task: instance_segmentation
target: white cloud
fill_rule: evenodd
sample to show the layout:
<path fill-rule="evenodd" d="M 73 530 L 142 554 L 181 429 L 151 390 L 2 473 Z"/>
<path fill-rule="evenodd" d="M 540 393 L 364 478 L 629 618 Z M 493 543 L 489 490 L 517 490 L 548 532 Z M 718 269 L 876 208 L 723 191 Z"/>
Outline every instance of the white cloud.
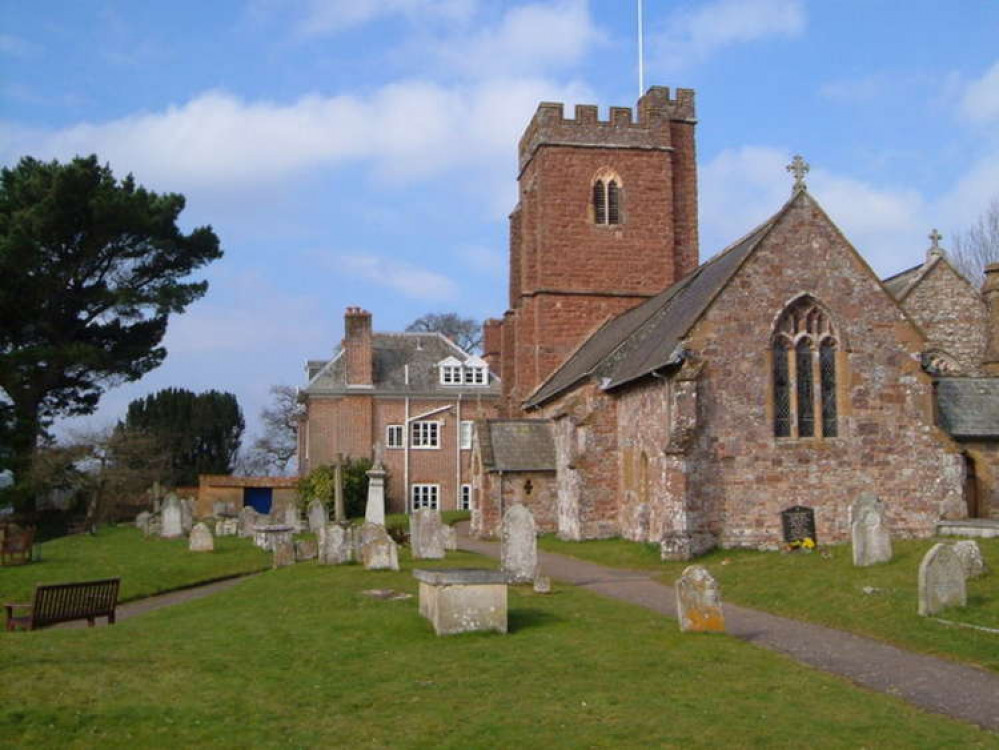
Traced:
<path fill-rule="evenodd" d="M 726 47 L 754 41 L 773 36 L 796 36 L 802 33 L 806 25 L 806 13 L 801 0 L 717 0 L 692 10 L 684 9 L 673 13 L 666 21 L 663 32 L 651 36 L 649 48 L 654 61 L 671 70 L 679 69 L 701 62 L 714 53 Z"/>
<path fill-rule="evenodd" d="M 333 266 L 336 270 L 394 290 L 412 299 L 423 299 L 441 302 L 453 300 L 458 296 L 458 285 L 448 277 L 430 270 L 420 268 L 404 261 L 370 255 L 340 255 Z"/>
<path fill-rule="evenodd" d="M 393 16 L 403 16 L 413 20 L 430 20 L 463 21 L 470 17 L 478 5 L 478 0 L 256 0 L 249 5 L 251 14 L 268 19 L 279 13 L 290 13 L 295 31 L 304 36 L 318 36 L 340 32 Z"/>
<path fill-rule="evenodd" d="M 970 121 L 978 124 L 999 123 L 999 60 L 981 77 L 969 84 L 963 95 L 961 103 L 961 112 Z"/>

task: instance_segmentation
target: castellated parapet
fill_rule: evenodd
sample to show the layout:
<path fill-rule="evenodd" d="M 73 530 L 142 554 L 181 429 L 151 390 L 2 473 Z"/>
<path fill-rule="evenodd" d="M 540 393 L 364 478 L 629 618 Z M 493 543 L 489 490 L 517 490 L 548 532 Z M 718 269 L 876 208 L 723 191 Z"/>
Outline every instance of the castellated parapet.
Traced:
<path fill-rule="evenodd" d="M 670 126 L 671 121 L 694 125 L 696 121 L 693 89 L 677 89 L 675 98 L 670 98 L 669 87 L 653 86 L 638 102 L 638 116 L 636 121 L 631 107 L 611 107 L 608 121 L 599 119 L 597 105 L 576 105 L 574 118 L 566 119 L 562 103 L 542 102 L 519 142 L 519 168 L 522 173 L 541 146 L 565 146 L 599 148 L 623 148 L 657 150 L 672 150 L 674 144 Z"/>

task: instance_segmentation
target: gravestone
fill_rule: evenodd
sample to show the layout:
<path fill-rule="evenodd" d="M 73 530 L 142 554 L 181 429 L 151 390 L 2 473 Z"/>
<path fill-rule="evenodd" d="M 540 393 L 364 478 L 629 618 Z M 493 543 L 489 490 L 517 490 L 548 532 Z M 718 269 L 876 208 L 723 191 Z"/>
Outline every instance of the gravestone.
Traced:
<path fill-rule="evenodd" d="M 965 573 L 966 579 L 979 577 L 987 572 L 988 568 L 986 564 L 980 548 L 977 542 L 973 540 L 965 540 L 957 542 L 952 545 L 954 551 L 960 560 Z"/>
<path fill-rule="evenodd" d="M 326 507 L 319 499 L 312 499 L 308 505 L 307 512 L 309 531 L 313 533 L 317 533 L 327 525 L 329 521 Z"/>
<path fill-rule="evenodd" d="M 164 499 L 161 517 L 161 526 L 160 535 L 165 538 L 176 538 L 184 535 L 182 516 L 183 513 L 181 500 L 175 495 L 171 493 Z"/>
<path fill-rule="evenodd" d="M 216 522 L 215 529 L 215 534 L 217 537 L 226 536 L 235 536 L 238 531 L 238 520 L 235 518 L 222 518 Z"/>
<path fill-rule="evenodd" d="M 725 632 L 725 624 L 719 588 L 717 583 L 704 566 L 694 565 L 686 567 L 675 585 L 679 626 L 682 632 Z"/>
<path fill-rule="evenodd" d="M 353 550 L 352 529 L 335 523 L 324 526 L 320 531 L 320 545 L 319 560 L 320 564 L 335 565 L 349 563 L 353 557 Z"/>
<path fill-rule="evenodd" d="M 885 519 L 885 504 L 873 494 L 865 493 L 860 496 L 851 508 L 851 529 L 853 564 L 859 568 L 891 561 L 892 557 L 892 545 Z"/>
<path fill-rule="evenodd" d="M 547 594 L 551 592 L 551 581 L 549 577 L 543 574 L 542 574 L 539 562 L 534 574 L 533 587 L 534 593 Z"/>
<path fill-rule="evenodd" d="M 271 524 L 272 525 L 257 526 L 254 531 L 254 544 L 261 549 L 272 551 L 276 549 L 278 545 L 286 543 L 291 544 L 294 530 L 291 526 Z"/>
<path fill-rule="evenodd" d="M 155 512 L 150 518 L 146 527 L 145 536 L 161 536 L 162 524 L 162 519 L 160 515 Z"/>
<path fill-rule="evenodd" d="M 361 554 L 361 559 L 365 568 L 369 570 L 399 570 L 398 555 L 398 547 L 392 538 L 385 532 L 383 527 L 376 527 L 382 529 L 382 533 L 363 544 Z"/>
<path fill-rule="evenodd" d="M 145 536 L 149 533 L 148 529 L 152 516 L 152 514 L 146 511 L 142 511 L 135 517 L 135 525 Z"/>
<path fill-rule="evenodd" d="M 214 540 L 211 532 L 205 523 L 197 523 L 193 528 L 189 537 L 189 550 L 195 552 L 209 552 L 214 551 Z"/>
<path fill-rule="evenodd" d="M 786 543 L 803 542 L 806 538 L 817 544 L 814 509 L 803 506 L 795 506 L 780 512 L 784 540 Z"/>
<path fill-rule="evenodd" d="M 508 616 L 507 577 L 501 570 L 463 569 L 414 570 L 413 575 L 419 582 L 419 614 L 431 621 L 437 635 L 448 635 L 458 633 L 493 630 L 505 634 L 508 630 Z"/>
<path fill-rule="evenodd" d="M 190 499 L 185 498 L 185 499 L 180 500 L 181 508 L 181 520 L 183 532 L 185 535 L 190 533 L 192 531 L 194 523 L 194 502 Z"/>
<path fill-rule="evenodd" d="M 385 479 L 387 474 L 379 459 L 375 464 L 366 474 L 369 480 L 365 516 L 365 522 L 384 526 L 385 520 Z"/>
<path fill-rule="evenodd" d="M 260 524 L 259 513 L 251 506 L 246 506 L 241 509 L 238 519 L 238 535 L 241 537 L 250 537 L 254 535 L 256 526 Z"/>
<path fill-rule="evenodd" d="M 442 520 L 438 511 L 430 508 L 422 508 L 413 512 L 410 517 L 410 536 L 411 552 L 413 559 L 443 559 L 445 555 Z"/>
<path fill-rule="evenodd" d="M 934 615 L 948 607 L 963 607 L 966 603 L 965 573 L 961 560 L 951 544 L 937 543 L 929 550 L 920 564 L 918 576 L 918 614 L 924 616 Z"/>
<path fill-rule="evenodd" d="M 290 537 L 287 539 L 282 539 L 276 542 L 273 549 L 272 566 L 274 568 L 286 567 L 295 563 L 295 549 Z"/>
<path fill-rule="evenodd" d="M 294 541 L 295 557 L 296 561 L 304 561 L 316 559 L 318 554 L 317 544 L 316 540 L 309 539 L 299 540 Z"/>
<path fill-rule="evenodd" d="M 508 575 L 511 583 L 525 583 L 533 581 L 535 571 L 538 565 L 536 524 L 532 512 L 524 504 L 516 503 L 504 513 L 501 530 L 501 567 Z"/>
<path fill-rule="evenodd" d="M 284 508 L 283 517 L 279 518 L 279 523 L 292 527 L 296 534 L 302 530 L 301 516 L 298 506 L 293 502 L 289 502 Z"/>
<path fill-rule="evenodd" d="M 448 525 L 443 525 L 444 545 L 445 551 L 458 551 L 458 537 L 457 530 L 454 526 Z"/>

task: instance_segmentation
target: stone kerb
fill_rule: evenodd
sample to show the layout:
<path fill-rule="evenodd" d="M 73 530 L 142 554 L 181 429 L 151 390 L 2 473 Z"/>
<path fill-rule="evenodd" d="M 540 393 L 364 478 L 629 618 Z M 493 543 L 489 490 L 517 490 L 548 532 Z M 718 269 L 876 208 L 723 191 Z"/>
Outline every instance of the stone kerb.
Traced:
<path fill-rule="evenodd" d="M 859 568 L 892 561 L 892 544 L 886 521 L 884 503 L 873 494 L 862 494 L 851 507 L 851 531 L 853 564 Z"/>
<path fill-rule="evenodd" d="M 507 576 L 503 571 L 476 569 L 453 569 L 431 570 L 415 569 L 412 574 L 419 582 L 419 614 L 431 622 L 437 635 L 443 635 L 479 631 L 494 631 L 506 633 L 508 629 L 507 606 Z"/>
<path fill-rule="evenodd" d="M 961 559 L 950 544 L 936 543 L 926 554 L 920 564 L 918 576 L 918 614 L 922 616 L 931 616 L 948 607 L 962 607 L 966 605 L 966 589 L 965 574 Z"/>
<path fill-rule="evenodd" d="M 166 538 L 177 538 L 185 535 L 182 517 L 183 512 L 181 500 L 175 494 L 170 494 L 164 499 L 161 515 L 161 523 L 160 536 Z"/>
<path fill-rule="evenodd" d="M 307 508 L 308 528 L 311 533 L 319 533 L 321 529 L 325 528 L 329 522 L 328 512 L 325 505 L 319 499 L 313 499 L 308 504 Z"/>
<path fill-rule="evenodd" d="M 725 623 L 719 586 L 704 566 L 695 565 L 686 567 L 675 585 L 679 626 L 682 632 L 725 632 Z"/>
<path fill-rule="evenodd" d="M 214 539 L 211 531 L 205 523 L 199 522 L 193 527 L 189 537 L 189 550 L 193 552 L 210 552 L 214 551 Z"/>
<path fill-rule="evenodd" d="M 410 516 L 410 537 L 411 551 L 413 559 L 443 559 L 445 555 L 443 524 L 439 511 L 428 508 L 422 508 L 413 512 Z"/>
<path fill-rule="evenodd" d="M 506 572 L 511 583 L 532 583 L 538 565 L 536 524 L 532 513 L 526 506 L 518 503 L 509 508 L 504 515 L 501 530 L 501 568 Z"/>

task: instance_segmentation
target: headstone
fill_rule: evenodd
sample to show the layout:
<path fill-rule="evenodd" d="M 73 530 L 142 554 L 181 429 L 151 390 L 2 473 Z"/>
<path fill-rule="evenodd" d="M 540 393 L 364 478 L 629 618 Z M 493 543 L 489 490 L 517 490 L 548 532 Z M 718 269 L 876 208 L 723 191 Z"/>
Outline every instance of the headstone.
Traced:
<path fill-rule="evenodd" d="M 362 546 L 361 556 L 364 567 L 369 570 L 399 570 L 398 551 L 396 543 L 383 529 L 382 534 L 370 540 Z"/>
<path fill-rule="evenodd" d="M 440 514 L 436 509 L 422 508 L 413 512 L 410 516 L 410 534 L 411 554 L 414 559 L 443 559 L 445 555 L 442 522 Z"/>
<path fill-rule="evenodd" d="M 216 522 L 215 529 L 215 536 L 219 537 L 224 536 L 235 536 L 238 532 L 238 520 L 235 518 L 222 518 Z"/>
<path fill-rule="evenodd" d="M 161 536 L 162 524 L 162 517 L 158 514 L 153 514 L 148 522 L 145 533 L 146 536 Z"/>
<path fill-rule="evenodd" d="M 544 594 L 549 594 L 551 591 L 551 581 L 549 577 L 540 573 L 540 571 L 534 575 L 533 589 L 535 593 Z"/>
<path fill-rule="evenodd" d="M 323 528 L 329 523 L 328 514 L 325 506 L 319 499 L 314 499 L 309 502 L 307 509 L 307 514 L 309 531 L 313 533 L 317 533 Z"/>
<path fill-rule="evenodd" d="M 717 583 L 705 567 L 694 565 L 686 568 L 675 584 L 679 625 L 682 632 L 725 632 L 725 624 L 719 588 Z"/>
<path fill-rule="evenodd" d="M 209 552 L 214 551 L 214 540 L 211 532 L 205 523 L 197 523 L 193 528 L 189 537 L 189 550 L 195 552 Z"/>
<path fill-rule="evenodd" d="M 508 575 L 511 583 L 526 583 L 532 581 L 538 564 L 536 526 L 532 512 L 524 504 L 517 503 L 510 507 L 503 516 L 500 545 L 501 567 Z"/>
<path fill-rule="evenodd" d="M 965 540 L 957 542 L 952 545 L 954 550 L 961 562 L 964 570 L 966 579 L 979 577 L 987 572 L 988 568 L 986 564 L 980 548 L 977 542 L 973 540 Z"/>
<path fill-rule="evenodd" d="M 365 522 L 384 526 L 385 520 L 385 481 L 387 473 L 379 460 L 366 474 L 368 479 L 368 485 Z"/>
<path fill-rule="evenodd" d="M 144 535 L 148 535 L 148 529 L 152 516 L 152 514 L 146 511 L 142 511 L 135 517 L 135 525 Z"/>
<path fill-rule="evenodd" d="M 296 561 L 304 561 L 316 559 L 318 554 L 317 543 L 315 539 L 294 540 L 295 557 Z"/>
<path fill-rule="evenodd" d="M 445 551 L 458 551 L 458 537 L 457 530 L 454 526 L 448 525 L 444 525 L 442 531 L 444 538 L 444 545 Z"/>
<path fill-rule="evenodd" d="M 817 544 L 816 530 L 814 512 L 812 508 L 801 506 L 795 506 L 780 512 L 784 541 L 788 543 L 803 542 L 808 539 Z"/>
<path fill-rule="evenodd" d="M 300 511 L 296 504 L 292 502 L 287 504 L 284 508 L 283 516 L 278 522 L 292 527 L 296 533 L 302 531 L 301 516 Z"/>
<path fill-rule="evenodd" d="M 290 538 L 277 541 L 273 549 L 272 568 L 278 568 L 288 566 L 295 563 L 295 548 Z"/>
<path fill-rule="evenodd" d="M 160 535 L 165 538 L 176 538 L 184 535 L 182 515 L 183 513 L 181 501 L 177 496 L 171 493 L 164 499 L 161 517 L 162 517 Z"/>
<path fill-rule="evenodd" d="M 251 506 L 244 506 L 241 510 L 238 517 L 238 535 L 241 537 L 250 537 L 254 536 L 256 526 L 260 523 L 259 515 L 255 509 Z"/>
<path fill-rule="evenodd" d="M 880 563 L 889 562 L 892 558 L 892 545 L 885 519 L 885 504 L 873 494 L 864 493 L 860 496 L 851 508 L 851 526 L 853 565 L 859 567 L 864 567 Z"/>
<path fill-rule="evenodd" d="M 319 539 L 320 543 L 319 560 L 320 564 L 335 565 L 349 563 L 353 557 L 353 549 L 352 528 L 333 523 L 327 525 L 321 529 Z"/>
<path fill-rule="evenodd" d="M 965 573 L 961 560 L 951 544 L 937 543 L 927 553 L 920 564 L 918 576 L 918 614 L 924 616 L 931 616 L 948 607 L 961 607 L 966 605 Z"/>
<path fill-rule="evenodd" d="M 194 522 L 194 503 L 191 499 L 180 499 L 181 509 L 181 520 L 183 532 L 185 534 L 190 534 L 193 528 Z"/>

